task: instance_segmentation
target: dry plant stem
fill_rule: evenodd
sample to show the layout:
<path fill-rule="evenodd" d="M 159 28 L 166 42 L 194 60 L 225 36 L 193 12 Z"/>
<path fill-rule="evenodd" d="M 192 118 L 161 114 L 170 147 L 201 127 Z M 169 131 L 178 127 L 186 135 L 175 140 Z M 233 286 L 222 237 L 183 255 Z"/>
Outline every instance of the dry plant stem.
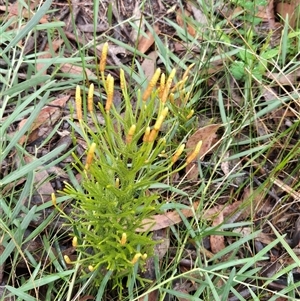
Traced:
<path fill-rule="evenodd" d="M 2 283 L 3 276 L 5 267 L 5 263 L 4 263 L 0 265 L 0 283 Z M 1 255 L 5 250 L 5 247 L 2 245 L 0 245 L 0 257 Z"/>

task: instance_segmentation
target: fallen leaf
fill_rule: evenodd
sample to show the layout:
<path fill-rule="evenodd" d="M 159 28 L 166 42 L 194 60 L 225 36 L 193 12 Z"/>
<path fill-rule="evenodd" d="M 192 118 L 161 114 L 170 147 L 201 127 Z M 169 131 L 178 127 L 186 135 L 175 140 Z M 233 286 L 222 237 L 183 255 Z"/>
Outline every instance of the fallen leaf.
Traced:
<path fill-rule="evenodd" d="M 135 43 L 139 37 L 141 31 L 144 31 L 145 24 L 143 16 L 140 9 L 140 3 L 141 2 L 137 1 L 131 17 L 132 20 L 136 27 L 132 26 L 132 29 L 130 33 L 130 37 L 132 42 Z"/>
<path fill-rule="evenodd" d="M 205 28 L 205 26 L 208 26 L 208 21 L 207 16 L 200 8 L 199 10 L 199 6 L 196 6 L 190 1 L 189 0 L 187 4 L 188 6 L 192 12 L 195 19 L 198 23 L 200 23 L 202 28 Z"/>
<path fill-rule="evenodd" d="M 190 15 L 190 13 L 186 10 L 184 9 L 183 13 L 182 11 L 183 10 L 179 8 L 176 13 L 176 20 L 178 24 L 178 25 L 184 29 L 187 27 L 187 30 L 190 35 L 194 37 L 196 35 L 196 31 L 194 27 L 187 21 L 187 18 L 191 18 Z"/>
<path fill-rule="evenodd" d="M 45 203 L 51 200 L 51 194 L 55 192 L 50 182 L 49 181 L 49 175 L 47 171 L 45 170 L 40 170 L 34 173 L 34 183 L 37 192 L 40 197 L 41 203 Z M 25 157 L 24 159 L 27 164 L 31 163 L 34 159 L 30 157 L 26 156 Z"/>
<path fill-rule="evenodd" d="M 210 238 L 211 251 L 215 254 L 219 252 L 225 248 L 225 241 L 224 236 L 220 235 L 211 235 Z M 224 222 L 224 218 L 222 210 L 214 219 L 211 226 L 216 227 L 220 225 Z"/>
<path fill-rule="evenodd" d="M 291 86 L 293 87 L 298 81 L 299 75 L 300 77 L 300 71 L 298 70 L 296 70 L 288 74 L 269 72 L 268 72 L 264 75 L 270 79 L 273 80 L 279 85 L 286 85 Z M 274 100 L 274 97 L 273 98 Z"/>
<path fill-rule="evenodd" d="M 156 241 L 160 241 L 159 243 L 155 245 L 154 249 L 154 253 L 157 257 L 159 260 L 163 258 L 164 258 L 165 254 L 168 252 L 170 244 L 170 240 L 169 235 L 170 235 L 169 231 L 166 230 L 166 228 L 162 228 L 164 229 L 160 229 L 153 232 L 152 239 Z"/>
<path fill-rule="evenodd" d="M 25 141 L 30 142 L 34 141 L 38 138 L 43 135 L 43 132 L 47 131 L 47 129 L 57 121 L 61 115 L 62 111 L 62 108 L 66 103 L 70 97 L 70 94 L 61 98 L 55 100 L 50 103 L 42 109 L 36 119 L 31 126 L 30 130 L 29 135 L 25 135 L 19 140 L 19 144 L 23 144 Z M 26 118 L 21 121 L 18 126 L 18 130 L 22 129 L 28 119 Z"/>
<path fill-rule="evenodd" d="M 154 41 L 154 35 L 153 33 L 154 31 L 154 33 L 158 35 L 160 32 L 160 30 L 158 26 L 156 25 L 154 25 L 153 28 L 153 32 L 151 30 L 151 32 L 149 31 L 146 32 L 147 37 L 143 36 L 141 36 L 141 37 L 138 44 L 138 50 L 142 53 L 144 53 L 153 45 Z"/>
<path fill-rule="evenodd" d="M 87 68 L 84 69 L 80 66 L 73 65 L 68 63 L 65 63 L 60 65 L 60 70 L 65 73 L 70 74 L 77 75 L 81 75 L 85 73 L 89 79 L 97 78 L 95 74 Z"/>
<path fill-rule="evenodd" d="M 52 56 L 49 45 L 47 44 L 45 48 L 45 50 L 43 54 L 37 57 L 40 59 L 51 58 L 52 58 Z M 57 40 L 52 42 L 52 48 L 54 53 L 60 48 L 64 41 L 61 39 Z M 41 73 L 47 75 L 47 68 L 45 68 L 45 65 L 48 65 L 44 63 L 37 63 L 36 66 L 37 71 L 44 69 L 43 73 Z"/>
<path fill-rule="evenodd" d="M 135 230 L 138 232 L 153 231 L 169 227 L 176 224 L 181 223 L 182 219 L 180 215 L 177 211 L 171 211 L 163 214 L 159 214 L 143 220 L 143 226 Z M 250 210 L 247 211 L 245 207 L 244 209 L 238 210 L 241 205 L 242 205 L 243 201 L 237 201 L 232 204 L 217 205 L 203 212 L 203 211 L 199 212 L 197 217 L 206 220 L 213 220 L 222 212 L 224 220 L 230 216 L 231 216 L 231 220 L 239 220 L 240 215 L 243 210 L 250 213 Z M 180 210 L 181 214 L 187 218 L 195 216 L 195 211 L 196 213 L 200 202 L 193 202 L 193 209 L 184 209 Z"/>
<path fill-rule="evenodd" d="M 8 18 L 15 16 L 20 16 L 20 3 L 19 1 L 15 1 L 13 4 L 9 4 L 8 7 L 5 5 L 1 5 L 0 7 L 0 11 L 9 12 Z M 34 13 L 28 12 L 28 10 L 24 8 L 23 8 L 21 12 L 21 16 L 24 18 L 29 19 L 33 17 Z M 32 11 L 36 8 L 36 4 L 40 3 L 37 1 L 32 1 L 30 7 L 30 8 Z M 43 16 L 39 21 L 39 23 L 43 24 L 44 23 L 48 23 L 48 20 L 46 16 Z"/>
<path fill-rule="evenodd" d="M 183 278 L 182 279 L 178 279 L 178 282 L 176 282 L 173 288 L 174 291 L 179 293 L 177 299 L 179 301 L 189 301 L 190 299 L 191 298 L 187 298 L 189 295 L 190 290 L 195 289 L 191 287 L 191 282 Z M 185 294 L 187 297 L 183 297 Z"/>
<path fill-rule="evenodd" d="M 138 301 L 157 301 L 158 299 L 159 293 L 158 289 L 154 290 L 151 290 L 148 294 L 147 292 L 144 296 L 139 298 Z"/>
<path fill-rule="evenodd" d="M 299 17 L 297 13 L 297 6 L 300 4 L 291 1 L 291 4 L 279 2 L 278 4 L 277 2 L 276 9 L 277 13 L 281 16 L 283 20 L 286 20 L 288 17 L 289 24 L 291 28 L 295 28 L 296 22 Z"/>
<path fill-rule="evenodd" d="M 256 16 L 264 20 L 262 21 L 268 21 L 269 23 L 270 29 L 273 28 L 274 28 L 275 21 L 274 4 L 274 0 L 268 0 L 268 4 L 264 6 L 258 6 Z"/>
<path fill-rule="evenodd" d="M 158 55 L 157 51 L 153 51 L 148 54 L 146 60 L 145 58 L 141 65 L 141 66 L 147 79 L 150 80 L 154 74 L 156 69 L 156 60 L 158 56 Z"/>
<path fill-rule="evenodd" d="M 194 134 L 190 136 L 186 144 L 186 147 L 189 151 L 187 155 L 188 157 L 192 152 L 193 150 L 196 146 L 199 141 L 202 141 L 202 145 L 200 151 L 198 155 L 198 159 L 202 159 L 205 155 L 211 151 L 212 151 L 211 147 L 214 140 L 217 136 L 216 137 L 216 132 L 221 125 L 222 124 L 213 124 L 206 126 L 197 130 Z M 197 162 L 192 162 L 186 166 L 186 176 L 188 180 L 194 180 L 198 178 L 198 169 Z"/>
<path fill-rule="evenodd" d="M 174 211 L 171 211 L 163 214 L 155 215 L 151 218 L 143 220 L 143 226 L 140 228 L 136 229 L 137 232 L 143 232 L 151 230 L 152 231 L 163 229 L 181 222 L 182 220 L 178 212 Z M 191 209 L 184 209 L 180 212 L 186 217 L 190 217 L 194 215 L 194 211 Z M 192 204 L 195 210 L 196 210 L 200 202 L 196 202 Z"/>
<path fill-rule="evenodd" d="M 229 175 L 231 170 L 230 168 L 229 161 L 227 160 L 223 160 L 221 164 L 221 168 L 225 176 L 228 176 Z M 225 159 L 227 159 L 229 156 L 229 152 L 226 152 L 223 157 Z"/>

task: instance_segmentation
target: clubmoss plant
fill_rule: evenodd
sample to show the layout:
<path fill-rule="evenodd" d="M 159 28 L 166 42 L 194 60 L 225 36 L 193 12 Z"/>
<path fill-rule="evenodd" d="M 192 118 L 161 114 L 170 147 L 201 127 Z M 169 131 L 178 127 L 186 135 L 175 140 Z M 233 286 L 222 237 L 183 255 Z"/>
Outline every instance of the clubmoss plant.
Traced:
<path fill-rule="evenodd" d="M 170 140 L 174 134 L 174 126 L 180 122 L 184 128 L 192 115 L 191 109 L 187 109 L 186 115 L 181 114 L 186 110 L 178 110 L 178 106 L 186 106 L 187 99 L 183 89 L 187 74 L 172 89 L 172 84 L 176 70 L 172 70 L 168 78 L 157 69 L 144 92 L 137 91 L 136 99 L 130 100 L 124 70 L 120 70 L 120 83 L 124 104 L 124 109 L 118 112 L 113 103 L 114 85 L 114 78 L 109 74 L 106 78 L 104 72 L 106 61 L 107 44 L 104 46 L 99 68 L 103 83 L 103 87 L 106 92 L 106 105 L 99 103 L 98 108 L 104 119 L 104 125 L 98 119 L 93 107 L 94 85 L 90 86 L 87 99 L 87 107 L 89 116 L 93 122 L 93 130 L 85 121 L 82 112 L 82 105 L 80 87 L 76 88 L 76 109 L 82 135 L 88 146 L 86 159 L 74 155 L 74 166 L 81 175 L 80 187 L 74 187 L 67 183 L 62 193 L 69 195 L 75 200 L 73 214 L 67 217 L 74 229 L 73 245 L 78 252 L 76 263 L 80 263 L 83 271 L 98 273 L 101 279 L 107 269 L 113 271 L 113 280 L 119 285 L 124 276 L 128 276 L 137 266 L 142 269 L 146 258 L 153 255 L 153 248 L 156 243 L 151 237 L 149 230 L 151 225 L 146 225 L 145 221 L 159 211 L 162 203 L 158 194 L 148 188 L 153 184 L 161 181 L 180 169 L 196 157 L 201 147 L 200 142 L 186 160 L 178 160 L 183 154 L 185 148 L 183 143 L 175 146 Z M 66 257 L 65 262 L 72 263 L 70 258 Z M 146 231 L 136 231 L 143 228 Z"/>

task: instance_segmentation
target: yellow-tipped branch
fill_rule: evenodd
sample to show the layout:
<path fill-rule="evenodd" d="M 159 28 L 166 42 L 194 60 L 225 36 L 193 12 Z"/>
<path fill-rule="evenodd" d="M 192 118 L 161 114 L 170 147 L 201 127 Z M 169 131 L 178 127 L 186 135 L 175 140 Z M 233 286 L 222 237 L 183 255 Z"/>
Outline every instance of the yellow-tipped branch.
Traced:
<path fill-rule="evenodd" d="M 105 43 L 104 44 L 102 50 L 101 57 L 99 65 L 99 69 L 102 74 L 105 70 L 107 60 L 108 46 L 108 42 L 107 42 Z"/>
<path fill-rule="evenodd" d="M 126 143 L 128 144 L 132 142 L 133 137 L 136 130 L 136 125 L 132 125 L 130 128 L 126 137 Z"/>
<path fill-rule="evenodd" d="M 88 95 L 88 110 L 91 114 L 93 111 L 93 105 L 94 89 L 94 84 L 92 83 L 89 88 Z"/>
<path fill-rule="evenodd" d="M 110 74 L 107 78 L 107 99 L 106 103 L 105 110 L 107 113 L 110 111 L 113 101 L 114 91 L 114 79 Z"/>
<path fill-rule="evenodd" d="M 153 142 L 156 138 L 158 134 L 158 131 L 154 129 L 152 129 L 149 136 L 148 141 L 149 142 Z"/>
<path fill-rule="evenodd" d="M 162 112 L 160 116 L 158 118 L 154 126 L 154 130 L 159 131 L 162 125 L 162 124 L 168 113 L 168 107 L 165 107 Z"/>
<path fill-rule="evenodd" d="M 159 98 L 161 99 L 163 95 L 165 87 L 165 75 L 163 72 L 161 75 L 160 81 L 159 94 Z"/>
<path fill-rule="evenodd" d="M 115 183 L 115 187 L 118 188 L 120 187 L 120 179 L 118 178 L 116 178 Z"/>
<path fill-rule="evenodd" d="M 187 114 L 186 118 L 189 119 L 193 116 L 194 112 L 193 108 L 188 115 Z"/>
<path fill-rule="evenodd" d="M 190 164 L 198 155 L 200 151 L 202 145 L 202 141 L 199 141 L 196 146 L 194 150 L 188 157 L 186 161 L 186 164 Z"/>
<path fill-rule="evenodd" d="M 150 127 L 147 127 L 145 131 L 145 133 L 143 137 L 143 142 L 149 142 L 150 131 L 151 131 Z"/>
<path fill-rule="evenodd" d="M 93 160 L 94 155 L 96 147 L 96 143 L 93 142 L 91 145 L 87 155 L 86 161 L 85 170 L 88 170 Z"/>
<path fill-rule="evenodd" d="M 136 253 L 134 257 L 131 261 L 131 263 L 134 264 L 137 262 L 142 255 L 141 253 L 137 253 L 137 255 Z"/>
<path fill-rule="evenodd" d="M 178 159 L 184 150 L 185 146 L 185 144 L 184 144 L 180 145 L 180 146 L 176 152 L 172 157 L 171 161 L 173 162 L 171 163 L 175 163 Z"/>
<path fill-rule="evenodd" d="M 69 257 L 68 255 L 64 255 L 64 259 L 67 264 L 72 264 L 72 262 Z"/>
<path fill-rule="evenodd" d="M 127 240 L 127 234 L 126 233 L 122 233 L 122 236 L 120 242 L 121 245 L 125 245 Z"/>
<path fill-rule="evenodd" d="M 78 120 L 82 120 L 82 102 L 80 86 L 78 84 L 76 87 L 75 98 L 76 108 L 77 118 Z"/>
<path fill-rule="evenodd" d="M 126 92 L 127 88 L 125 74 L 123 69 L 120 69 L 120 87 L 123 94 L 123 96 Z"/>
<path fill-rule="evenodd" d="M 171 72 L 166 82 L 166 85 L 162 95 L 161 100 L 164 104 L 165 103 L 168 97 L 172 83 L 173 79 L 174 78 L 176 73 L 176 69 L 174 68 Z"/>
<path fill-rule="evenodd" d="M 154 87 L 155 87 L 161 73 L 161 69 L 159 67 L 155 72 L 146 89 L 143 94 L 142 99 L 144 101 L 146 101 L 148 99 L 152 92 Z"/>
<path fill-rule="evenodd" d="M 78 245 L 78 240 L 77 236 L 74 236 L 72 240 L 72 245 L 75 249 Z"/>

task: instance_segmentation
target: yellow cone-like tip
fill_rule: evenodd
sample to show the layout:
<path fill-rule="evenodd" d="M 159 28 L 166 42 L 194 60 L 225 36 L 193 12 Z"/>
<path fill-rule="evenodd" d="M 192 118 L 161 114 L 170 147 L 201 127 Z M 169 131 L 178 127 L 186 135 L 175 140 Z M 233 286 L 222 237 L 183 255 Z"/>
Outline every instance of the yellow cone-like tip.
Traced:
<path fill-rule="evenodd" d="M 182 144 L 177 150 L 175 154 L 173 156 L 171 160 L 173 164 L 174 163 L 178 160 L 178 159 L 184 150 L 185 146 L 185 144 Z"/>
<path fill-rule="evenodd" d="M 72 240 L 72 246 L 76 248 L 78 244 L 78 240 L 77 236 L 74 236 Z"/>
<path fill-rule="evenodd" d="M 120 69 L 120 87 L 123 93 L 125 92 L 126 88 L 126 81 L 125 74 L 123 69 Z"/>
<path fill-rule="evenodd" d="M 92 272 L 95 270 L 93 266 L 91 265 L 89 265 L 88 268 L 89 271 Z"/>
<path fill-rule="evenodd" d="M 72 264 L 72 262 L 69 257 L 68 255 L 64 255 L 64 259 L 67 264 Z"/>
<path fill-rule="evenodd" d="M 158 134 L 158 131 L 154 129 L 152 129 L 149 135 L 148 142 L 153 142 L 156 138 Z"/>
<path fill-rule="evenodd" d="M 164 120 L 168 113 L 168 107 L 165 107 L 160 115 L 157 120 L 154 126 L 154 128 L 156 131 L 160 131 L 159 130 L 161 127 Z"/>
<path fill-rule="evenodd" d="M 120 179 L 118 178 L 116 178 L 115 183 L 115 187 L 118 188 L 119 188 L 120 184 Z"/>
<path fill-rule="evenodd" d="M 147 127 L 145 131 L 145 133 L 143 137 L 143 142 L 149 142 L 150 131 L 151 131 L 150 127 Z"/>
<path fill-rule="evenodd" d="M 193 116 L 194 112 L 194 110 L 192 109 L 189 114 L 188 114 L 186 118 L 189 119 Z"/>
<path fill-rule="evenodd" d="M 159 78 L 161 71 L 161 70 L 159 67 L 155 72 L 146 89 L 144 93 L 143 92 L 142 100 L 145 101 L 148 99 Z"/>
<path fill-rule="evenodd" d="M 188 75 L 191 69 L 194 67 L 195 63 L 192 64 L 187 68 L 182 77 L 183 82 L 184 81 L 181 85 L 180 87 L 179 85 L 179 89 L 181 89 L 186 81 L 188 77 Z"/>
<path fill-rule="evenodd" d="M 80 86 L 78 84 L 76 87 L 75 98 L 76 108 L 77 118 L 78 120 L 82 120 L 82 102 Z"/>
<path fill-rule="evenodd" d="M 56 200 L 56 198 L 55 193 L 51 193 L 51 198 L 53 206 L 56 206 L 57 205 Z"/>
<path fill-rule="evenodd" d="M 136 125 L 132 125 L 130 128 L 126 137 L 126 142 L 127 144 L 131 143 L 136 129 Z"/>
<path fill-rule="evenodd" d="M 162 72 L 160 80 L 160 85 L 159 90 L 160 92 L 159 91 L 159 96 L 160 100 L 162 98 L 165 87 L 165 74 L 163 73 Z"/>
<path fill-rule="evenodd" d="M 124 233 L 122 233 L 122 236 L 120 242 L 121 245 L 125 245 L 125 244 L 127 240 L 127 235 L 124 231 Z"/>
<path fill-rule="evenodd" d="M 132 264 L 135 264 L 142 255 L 141 253 L 137 253 L 131 261 Z"/>
<path fill-rule="evenodd" d="M 93 105 L 94 89 L 94 84 L 92 83 L 89 88 L 88 95 L 88 101 L 87 99 L 88 105 L 88 110 L 90 113 L 93 112 Z"/>
<path fill-rule="evenodd" d="M 200 151 L 202 145 L 202 141 L 199 141 L 196 146 L 194 150 L 188 157 L 186 161 L 187 164 L 190 164 L 198 155 Z"/>
<path fill-rule="evenodd" d="M 110 74 L 107 79 L 107 99 L 105 108 L 106 112 L 109 112 L 113 102 L 114 90 L 114 79 Z"/>
<path fill-rule="evenodd" d="M 102 50 L 100 62 L 99 67 L 100 72 L 104 72 L 106 65 L 107 58 L 108 48 L 108 42 L 107 42 L 105 43 L 104 44 Z"/>
<path fill-rule="evenodd" d="M 87 155 L 85 169 L 88 170 L 89 166 L 90 166 L 93 160 L 94 155 L 96 147 L 96 143 L 93 142 L 90 147 Z"/>
<path fill-rule="evenodd" d="M 166 85 L 162 95 L 161 100 L 164 104 L 165 103 L 168 97 L 172 83 L 173 79 L 174 78 L 176 73 L 176 69 L 174 68 L 171 72 L 166 82 Z"/>

